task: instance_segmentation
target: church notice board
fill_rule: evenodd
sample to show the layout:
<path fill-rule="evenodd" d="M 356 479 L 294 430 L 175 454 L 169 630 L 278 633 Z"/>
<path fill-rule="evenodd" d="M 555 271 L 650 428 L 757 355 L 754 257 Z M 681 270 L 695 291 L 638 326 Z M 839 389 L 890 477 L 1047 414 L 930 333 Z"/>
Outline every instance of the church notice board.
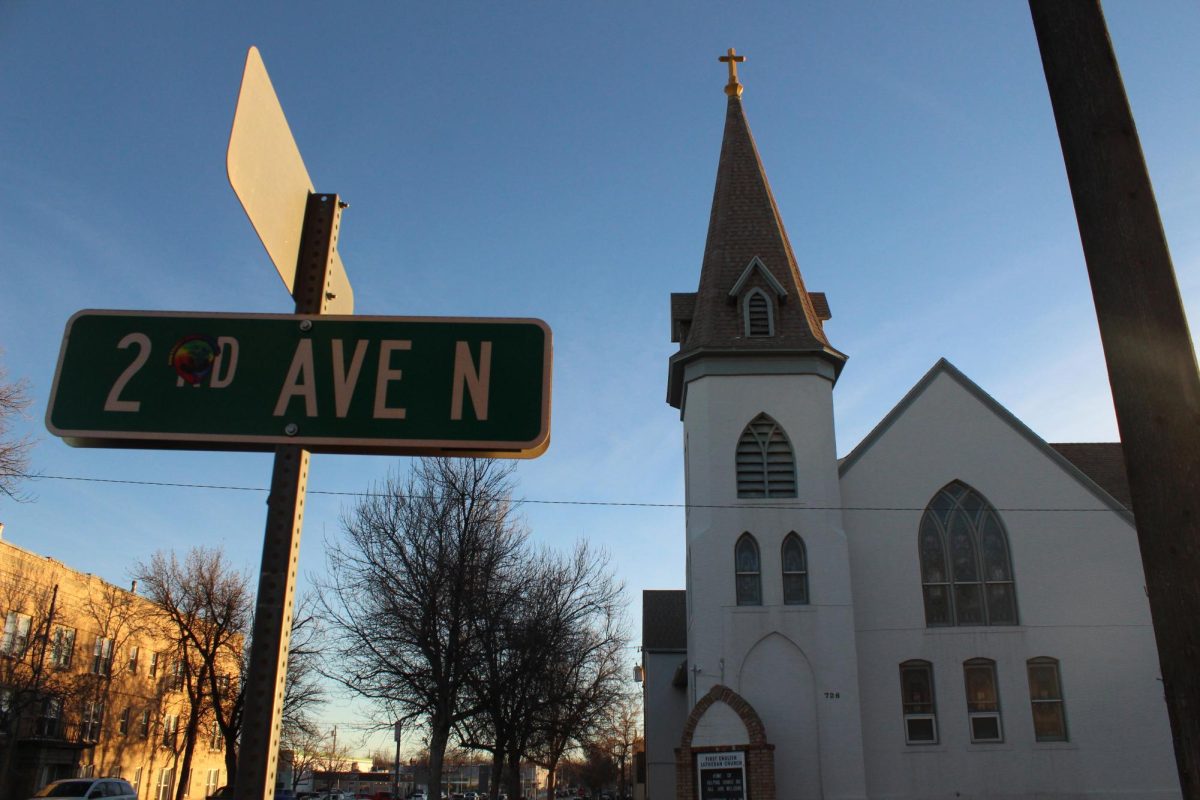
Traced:
<path fill-rule="evenodd" d="M 744 751 L 725 752 L 697 753 L 699 800 L 747 800 L 745 757 Z"/>

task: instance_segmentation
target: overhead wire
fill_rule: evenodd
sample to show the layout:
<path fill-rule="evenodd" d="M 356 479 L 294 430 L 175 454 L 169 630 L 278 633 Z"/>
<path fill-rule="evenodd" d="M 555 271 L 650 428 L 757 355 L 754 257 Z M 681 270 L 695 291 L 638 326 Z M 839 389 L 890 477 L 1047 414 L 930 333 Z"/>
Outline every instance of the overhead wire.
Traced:
<path fill-rule="evenodd" d="M 849 506 L 772 503 L 768 506 L 746 503 L 723 504 L 719 503 L 663 503 L 630 501 L 566 500 L 523 498 L 513 498 L 515 504 L 635 508 L 728 509 L 759 509 L 766 508 L 782 510 L 872 512 L 923 512 L 925 506 Z M 269 488 L 265 487 L 140 480 L 83 476 L 36 474 L 18 474 L 17 477 L 33 480 L 56 480 L 166 488 L 177 488 L 269 493 Z M 1114 513 L 1113 508 L 1098 508 L 996 507 L 997 512 L 1091 512 Z M 383 492 L 307 489 L 309 495 L 368 498 L 390 496 Z M 424 499 L 419 495 L 397 495 L 413 499 Z"/>

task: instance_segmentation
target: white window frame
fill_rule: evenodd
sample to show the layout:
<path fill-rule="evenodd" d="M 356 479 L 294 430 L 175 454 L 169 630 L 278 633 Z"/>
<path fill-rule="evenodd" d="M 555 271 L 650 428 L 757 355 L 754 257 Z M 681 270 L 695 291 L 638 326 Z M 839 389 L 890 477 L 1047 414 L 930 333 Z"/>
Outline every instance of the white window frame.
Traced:
<path fill-rule="evenodd" d="M 0 639 L 0 655 L 19 658 L 24 656 L 29 640 L 29 635 L 32 625 L 32 616 L 15 610 L 10 610 L 6 617 L 3 633 Z"/>
<path fill-rule="evenodd" d="M 85 702 L 80 723 L 80 735 L 82 741 L 97 741 L 101 738 L 104 702 L 94 700 Z"/>
<path fill-rule="evenodd" d="M 55 629 L 52 639 L 50 662 L 52 667 L 59 669 L 69 669 L 73 661 L 74 648 L 77 631 L 74 627 L 59 625 Z"/>
<path fill-rule="evenodd" d="M 172 789 L 174 780 L 174 769 L 171 767 L 164 767 L 160 769 L 156 786 L 156 796 L 155 800 L 171 800 Z"/>
<path fill-rule="evenodd" d="M 1028 659 L 1026 663 L 1026 672 L 1034 724 L 1035 742 L 1065 742 L 1070 741 L 1070 731 L 1067 723 L 1065 703 L 1062 687 L 1061 663 L 1058 659 L 1043 656 Z M 1062 729 L 1062 736 L 1043 736 L 1038 733 L 1036 723 L 1036 709 L 1041 704 L 1058 706 Z M 1045 697 L 1034 697 L 1034 683 L 1030 678 L 1030 672 L 1034 667 L 1043 668 L 1053 668 L 1057 695 Z"/>
<path fill-rule="evenodd" d="M 933 664 L 924 660 L 909 660 L 899 664 L 904 734 L 906 745 L 914 746 L 935 745 L 941 740 L 937 718 L 936 691 L 934 680 Z M 929 692 L 928 700 L 915 700 L 905 697 L 905 673 L 908 669 L 912 671 L 921 670 L 927 673 Z M 932 722 L 932 739 L 916 739 L 911 736 L 910 721 L 926 721 Z M 914 710 L 914 707 L 923 707 L 928 705 L 929 711 Z"/>
<path fill-rule="evenodd" d="M 92 674 L 110 677 L 114 653 L 114 641 L 111 637 L 97 636 L 94 644 L 91 670 Z"/>
<path fill-rule="evenodd" d="M 963 665 L 964 691 L 966 695 L 970 741 L 974 744 L 986 744 L 1003 743 L 1004 734 L 999 693 L 998 677 L 995 660 L 982 658 L 968 659 Z M 981 696 L 971 697 L 971 682 L 969 675 L 972 671 L 989 676 L 993 697 L 989 699 Z M 977 736 L 977 720 L 995 720 L 996 735 L 992 737 Z M 994 708 L 980 708 L 985 705 L 994 705 Z"/>

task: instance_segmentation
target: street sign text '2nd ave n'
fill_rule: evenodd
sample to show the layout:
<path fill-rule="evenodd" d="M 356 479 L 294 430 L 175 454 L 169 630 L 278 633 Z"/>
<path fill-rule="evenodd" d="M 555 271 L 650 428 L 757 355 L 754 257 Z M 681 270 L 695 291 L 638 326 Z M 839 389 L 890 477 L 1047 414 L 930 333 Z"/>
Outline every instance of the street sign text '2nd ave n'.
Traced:
<path fill-rule="evenodd" d="M 196 449 L 268 450 L 285 443 L 303 446 L 315 452 L 535 456 L 548 447 L 552 343 L 549 328 L 542 321 L 529 319 L 368 317 L 87 310 L 75 314 L 67 324 L 46 418 L 49 430 L 75 446 L 118 446 Z"/>

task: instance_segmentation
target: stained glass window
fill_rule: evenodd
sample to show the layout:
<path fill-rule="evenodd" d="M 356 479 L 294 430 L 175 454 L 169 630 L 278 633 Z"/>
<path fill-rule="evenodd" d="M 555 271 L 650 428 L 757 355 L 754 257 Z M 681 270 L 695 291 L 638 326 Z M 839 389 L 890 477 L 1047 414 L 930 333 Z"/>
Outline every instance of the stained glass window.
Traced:
<path fill-rule="evenodd" d="M 1007 537 L 1002 523 L 994 507 L 980 494 L 962 482 L 954 481 L 939 491 L 927 506 L 919 526 L 918 545 L 927 626 L 1015 625 L 1018 621 L 1012 569 Z"/>
<path fill-rule="evenodd" d="M 759 551 L 756 541 L 749 533 L 745 533 L 739 539 L 735 547 L 736 594 L 738 605 L 762 605 L 761 584 L 761 575 Z"/>

